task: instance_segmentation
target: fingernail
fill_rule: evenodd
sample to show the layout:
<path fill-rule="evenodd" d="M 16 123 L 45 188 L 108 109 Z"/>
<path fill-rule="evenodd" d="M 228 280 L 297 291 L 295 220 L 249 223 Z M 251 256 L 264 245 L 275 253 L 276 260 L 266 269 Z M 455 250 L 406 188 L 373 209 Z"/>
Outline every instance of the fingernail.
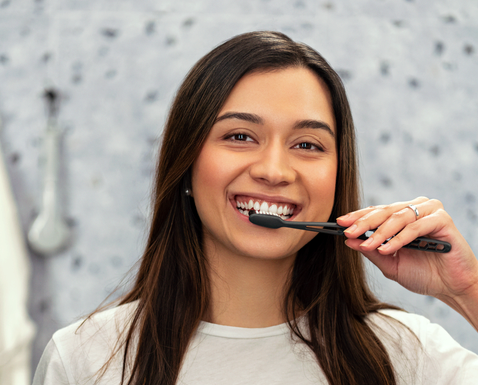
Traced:
<path fill-rule="evenodd" d="M 378 246 L 378 250 L 385 251 L 387 251 L 390 247 L 390 245 L 388 244 L 383 244 L 385 245 L 381 245 L 379 248 Z"/>
<path fill-rule="evenodd" d="M 344 232 L 348 233 L 352 233 L 357 229 L 357 225 L 353 224 L 355 225 L 353 225 L 349 228 L 344 231 Z"/>
<path fill-rule="evenodd" d="M 362 243 L 360 245 L 361 247 L 365 246 L 369 246 L 373 241 L 373 237 L 370 237 Z"/>

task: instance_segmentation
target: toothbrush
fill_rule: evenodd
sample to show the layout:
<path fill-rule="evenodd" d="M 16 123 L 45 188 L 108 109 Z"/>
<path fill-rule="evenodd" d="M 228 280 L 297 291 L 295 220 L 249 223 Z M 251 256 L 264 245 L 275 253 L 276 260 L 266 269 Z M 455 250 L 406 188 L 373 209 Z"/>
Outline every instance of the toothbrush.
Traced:
<path fill-rule="evenodd" d="M 346 227 L 341 226 L 334 222 L 306 222 L 286 221 L 282 219 L 277 215 L 258 212 L 251 210 L 249 214 L 249 221 L 254 224 L 273 229 L 284 227 L 292 228 L 302 230 L 313 231 L 326 234 L 345 236 L 344 231 Z M 423 237 L 418 237 L 414 241 L 402 247 L 406 248 L 439 253 L 448 253 L 451 249 L 451 244 L 447 242 Z M 356 238 L 365 240 L 368 239 L 367 233 L 361 235 Z M 383 243 L 385 244 L 391 237 Z M 375 230 L 371 230 L 373 233 Z"/>

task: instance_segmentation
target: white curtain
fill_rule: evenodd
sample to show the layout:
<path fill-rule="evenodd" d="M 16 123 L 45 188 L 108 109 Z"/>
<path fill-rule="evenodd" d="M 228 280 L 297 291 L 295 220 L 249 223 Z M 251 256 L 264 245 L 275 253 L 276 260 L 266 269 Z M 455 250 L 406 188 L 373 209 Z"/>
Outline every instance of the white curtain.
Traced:
<path fill-rule="evenodd" d="M 0 385 L 26 385 L 31 383 L 31 372 L 30 368 L 31 344 L 35 331 L 34 323 L 30 320 L 27 310 L 28 290 L 30 271 L 28 255 L 6 169 L 0 146 Z"/>

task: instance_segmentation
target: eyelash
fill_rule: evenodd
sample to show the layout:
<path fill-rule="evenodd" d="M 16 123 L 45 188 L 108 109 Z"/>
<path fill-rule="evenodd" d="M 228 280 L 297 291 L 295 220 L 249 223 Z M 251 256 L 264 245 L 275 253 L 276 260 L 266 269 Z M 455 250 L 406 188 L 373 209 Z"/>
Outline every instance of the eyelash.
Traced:
<path fill-rule="evenodd" d="M 323 147 L 317 144 L 312 143 L 308 142 L 301 142 L 297 144 L 292 148 L 295 148 L 308 151 L 313 151 L 324 152 L 324 151 Z M 235 133 L 232 133 L 223 138 L 228 141 L 237 142 L 248 142 L 247 138 L 251 139 L 252 142 L 254 140 L 247 134 L 239 132 Z M 307 145 L 308 148 L 299 147 L 302 145 Z M 239 135 L 243 139 L 238 139 Z"/>
<path fill-rule="evenodd" d="M 303 149 L 303 150 L 312 151 L 317 151 L 322 152 L 325 150 L 319 145 L 308 142 L 301 142 L 294 146 L 294 148 Z M 301 145 L 307 145 L 308 148 L 301 147 Z"/>
<path fill-rule="evenodd" d="M 244 133 L 238 132 L 237 133 L 233 133 L 229 135 L 226 136 L 225 139 L 230 141 L 237 142 L 246 142 L 247 140 L 242 139 L 238 139 L 234 137 L 242 136 L 246 138 L 250 138 L 253 139 L 248 135 Z"/>

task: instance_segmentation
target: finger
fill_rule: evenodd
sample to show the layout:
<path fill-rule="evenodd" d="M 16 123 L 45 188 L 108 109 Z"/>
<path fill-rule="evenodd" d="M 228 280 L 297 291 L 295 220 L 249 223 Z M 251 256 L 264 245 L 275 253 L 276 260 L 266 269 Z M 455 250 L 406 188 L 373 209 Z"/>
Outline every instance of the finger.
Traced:
<path fill-rule="evenodd" d="M 377 229 L 380 226 L 395 213 L 396 213 L 407 208 L 403 213 L 403 217 L 408 217 L 409 221 L 416 220 L 415 213 L 406 207 L 411 204 L 418 205 L 423 202 L 427 202 L 429 198 L 420 197 L 411 201 L 394 203 L 390 205 L 378 207 L 357 219 L 352 223 L 344 224 L 342 225 L 349 228 L 344 232 L 348 238 L 355 238 L 368 231 Z"/>
<path fill-rule="evenodd" d="M 377 248 L 387 240 L 401 233 L 406 228 L 410 225 L 410 229 L 417 233 L 420 233 L 420 228 L 423 219 L 429 216 L 438 210 L 444 210 L 441 202 L 434 200 L 429 200 L 421 204 L 417 204 L 416 207 L 420 215 L 421 219 L 417 219 L 415 211 L 407 206 L 401 210 L 394 213 L 384 222 L 381 224 L 371 237 L 361 244 L 362 251 L 368 251 Z M 410 242 L 414 240 L 415 238 L 430 233 L 428 232 L 415 236 Z M 389 247 L 387 247 L 380 249 L 384 251 Z"/>
<path fill-rule="evenodd" d="M 343 216 L 337 218 L 338 223 L 343 226 L 348 226 L 358 220 L 368 216 L 373 215 L 373 213 L 384 212 L 393 212 L 408 206 L 410 204 L 418 204 L 429 199 L 421 196 L 410 201 L 402 202 L 396 202 L 392 204 L 388 205 L 382 205 L 370 206 L 366 208 L 354 211 Z"/>
<path fill-rule="evenodd" d="M 433 236 L 438 233 L 447 226 L 447 223 L 451 222 L 451 218 L 449 216 L 444 210 L 441 209 L 429 215 L 428 215 L 417 221 L 408 225 L 394 237 L 388 241 L 385 245 L 381 245 L 376 249 L 383 255 L 387 255 L 395 253 L 399 249 L 415 240 L 417 238 L 423 236 Z"/>
<path fill-rule="evenodd" d="M 371 206 L 361 209 L 352 212 L 339 217 L 336 219 L 338 223 L 344 226 L 348 223 L 352 223 L 358 219 L 371 212 L 375 210 L 386 206 L 382 205 L 379 205 L 377 206 Z"/>

